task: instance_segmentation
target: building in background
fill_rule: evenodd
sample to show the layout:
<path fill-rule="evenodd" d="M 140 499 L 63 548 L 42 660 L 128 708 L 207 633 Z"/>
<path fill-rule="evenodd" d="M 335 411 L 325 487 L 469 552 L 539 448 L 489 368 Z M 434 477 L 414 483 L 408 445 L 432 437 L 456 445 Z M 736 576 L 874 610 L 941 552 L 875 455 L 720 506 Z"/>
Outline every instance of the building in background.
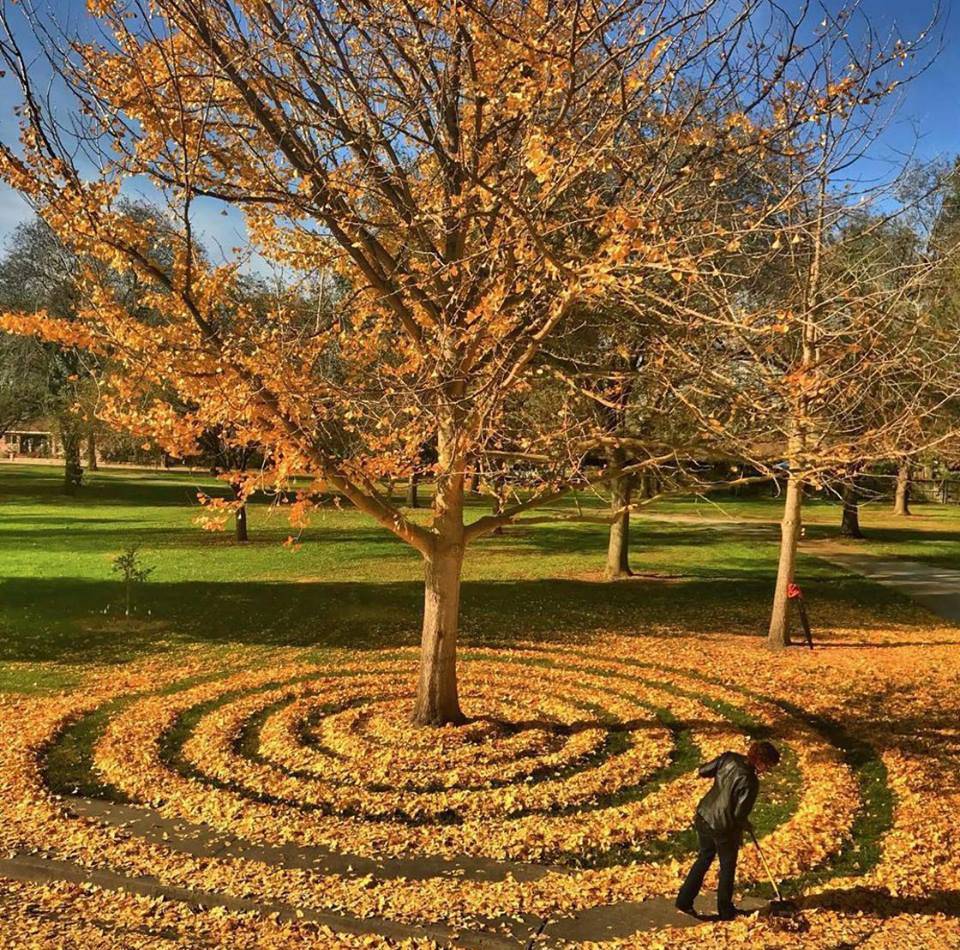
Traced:
<path fill-rule="evenodd" d="M 62 440 L 51 429 L 46 420 L 34 419 L 17 428 L 7 431 L 0 438 L 0 457 L 5 459 L 26 458 L 39 459 L 43 458 L 60 459 L 64 457 Z"/>

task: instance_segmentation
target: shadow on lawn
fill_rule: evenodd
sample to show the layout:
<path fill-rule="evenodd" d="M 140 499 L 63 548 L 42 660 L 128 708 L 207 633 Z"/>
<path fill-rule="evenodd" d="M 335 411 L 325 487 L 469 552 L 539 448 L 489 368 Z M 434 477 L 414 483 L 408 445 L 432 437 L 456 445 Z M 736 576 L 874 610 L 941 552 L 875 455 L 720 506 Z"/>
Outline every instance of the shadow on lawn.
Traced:
<path fill-rule="evenodd" d="M 229 496 L 229 491 L 225 483 L 214 478 L 208 472 L 115 470 L 107 469 L 103 472 L 86 472 L 78 493 L 70 497 L 63 492 L 63 471 L 58 467 L 51 466 L 35 467 L 25 470 L 13 466 L 0 468 L 0 502 L 25 501 L 31 504 L 49 505 L 53 508 L 69 507 L 78 504 L 94 506 L 175 507 L 196 505 L 198 489 L 212 495 Z M 257 492 L 250 500 L 253 505 L 267 504 L 276 500 L 276 496 Z M 290 491 L 286 496 L 292 501 L 296 492 Z"/>
<path fill-rule="evenodd" d="M 864 553 L 871 553 L 871 545 L 888 544 L 905 544 L 922 542 L 922 544 L 953 543 L 960 541 L 960 530 L 919 530 L 908 525 L 902 528 L 866 524 L 861 527 L 865 538 L 857 541 L 850 541 L 851 549 L 863 549 Z M 806 529 L 808 538 L 817 539 L 842 539 L 838 526 L 819 524 L 807 524 Z"/>
<path fill-rule="evenodd" d="M 196 487 L 209 482 L 209 477 L 198 475 L 195 480 L 187 473 L 178 473 L 177 477 L 164 479 L 159 473 L 155 476 L 133 471 L 119 475 L 115 473 L 105 476 L 87 473 L 78 496 L 66 496 L 63 491 L 63 473 L 59 467 L 32 468 L 27 472 L 15 470 L 0 470 L 0 501 L 25 501 L 31 504 L 49 504 L 56 507 L 66 507 L 79 503 L 94 505 L 177 506 L 196 502 Z"/>
<path fill-rule="evenodd" d="M 856 886 L 849 889 L 827 890 L 801 900 L 801 907 L 814 907 L 848 913 L 865 913 L 871 916 L 890 918 L 904 914 L 919 915 L 946 914 L 952 916 L 960 916 L 960 890 L 937 890 L 921 896 L 892 896 L 885 891 Z"/>
<path fill-rule="evenodd" d="M 150 652 L 171 650 L 188 643 L 371 649 L 417 643 L 423 590 L 420 581 L 370 582 L 150 582 L 138 593 L 136 617 L 126 620 L 120 614 L 122 595 L 118 581 L 60 578 L 13 578 L 0 581 L 0 595 L 6 614 L 0 637 L 0 661 L 58 661 L 82 664 L 125 661 Z M 602 630 L 641 635 L 649 630 L 760 635 L 765 631 L 771 584 L 769 579 L 700 577 L 671 581 L 637 579 L 615 584 L 575 579 L 465 581 L 462 596 L 462 624 L 464 644 L 507 645 L 523 640 L 582 640 Z M 920 625 L 923 618 L 896 594 L 847 576 L 838 576 L 809 591 L 815 617 L 827 618 L 865 597 L 874 607 L 885 598 L 891 611 L 904 606 L 904 621 Z"/>
<path fill-rule="evenodd" d="M 499 549 L 535 554 L 589 554 L 597 556 L 597 568 L 602 568 L 608 542 L 607 526 L 594 523 L 558 523 L 528 527 L 522 524 L 508 527 L 502 536 L 485 538 L 471 548 L 468 557 L 475 553 L 494 552 Z M 758 538 L 749 531 L 740 531 L 708 525 L 646 521 L 631 527 L 633 541 L 632 558 L 643 558 L 646 553 L 658 554 L 669 548 L 699 548 L 720 544 L 741 542 L 745 545 L 756 545 Z M 756 563 L 735 565 L 738 571 L 745 567 L 759 569 L 769 574 L 775 563 L 769 558 L 759 558 Z"/>
<path fill-rule="evenodd" d="M 70 552 L 85 550 L 100 552 L 107 556 L 131 542 L 142 544 L 148 550 L 168 548 L 203 549 L 223 549 L 240 554 L 253 548 L 270 546 L 280 557 L 283 553 L 279 543 L 291 534 L 289 522 L 279 515 L 265 523 L 261 520 L 253 523 L 250 529 L 250 540 L 241 547 L 236 544 L 231 523 L 224 531 L 205 531 L 185 518 L 182 524 L 161 523 L 157 524 L 132 523 L 112 518 L 67 517 L 53 513 L 48 515 L 16 516 L 15 521 L 0 525 L 0 550 L 25 540 L 45 553 Z M 303 543 L 311 545 L 360 543 L 366 547 L 410 550 L 390 534 L 375 527 L 350 529 L 334 528 L 325 531 L 322 526 L 315 526 Z M 201 513 L 199 506 L 195 506 L 194 516 Z"/>

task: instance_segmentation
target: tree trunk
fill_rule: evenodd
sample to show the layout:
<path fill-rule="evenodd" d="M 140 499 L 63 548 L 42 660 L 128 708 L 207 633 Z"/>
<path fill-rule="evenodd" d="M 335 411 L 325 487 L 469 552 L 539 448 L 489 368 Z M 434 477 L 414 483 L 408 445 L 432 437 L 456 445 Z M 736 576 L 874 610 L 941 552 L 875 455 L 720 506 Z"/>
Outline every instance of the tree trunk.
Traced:
<path fill-rule="evenodd" d="M 802 486 L 799 479 L 792 475 L 787 480 L 783 519 L 781 525 L 781 539 L 777 578 L 768 634 L 768 647 L 775 650 L 781 650 L 790 644 L 789 625 L 789 587 L 793 583 L 797 548 L 801 525 L 802 507 Z"/>
<path fill-rule="evenodd" d="M 418 474 L 414 472 L 410 477 L 408 482 L 406 506 L 415 509 L 419 507 L 418 500 L 418 484 L 419 478 Z"/>
<path fill-rule="evenodd" d="M 89 471 L 98 471 L 97 448 L 96 435 L 95 431 L 91 428 L 88 433 L 87 442 L 87 467 Z"/>
<path fill-rule="evenodd" d="M 853 479 L 844 484 L 842 497 L 843 503 L 840 534 L 845 537 L 856 539 L 864 539 L 859 522 L 859 505 L 857 485 Z"/>
<path fill-rule="evenodd" d="M 247 515 L 246 503 L 242 503 L 236 510 L 235 516 L 236 542 L 248 542 Z M 241 486 L 234 482 L 231 486 L 235 500 L 240 500 L 241 496 Z"/>
<path fill-rule="evenodd" d="M 605 576 L 610 581 L 626 578 L 632 575 L 629 565 L 629 531 L 630 515 L 629 506 L 631 501 L 632 475 L 621 475 L 613 480 L 611 501 L 612 519 L 609 534 L 607 558 Z"/>
<path fill-rule="evenodd" d="M 79 433 L 73 431 L 65 430 L 63 434 L 64 462 L 64 492 L 69 495 L 75 495 L 80 486 L 83 470 L 81 464 L 81 438 Z"/>
<path fill-rule="evenodd" d="M 907 516 L 911 514 L 909 507 L 910 496 L 911 466 L 908 460 L 901 460 L 898 469 L 895 494 L 894 516 Z"/>
<path fill-rule="evenodd" d="M 494 494 L 492 504 L 492 514 L 495 516 L 502 514 L 505 506 L 504 492 L 505 482 L 505 476 L 501 473 L 494 478 Z M 497 536 L 503 535 L 503 527 L 499 525 L 490 533 Z"/>
<path fill-rule="evenodd" d="M 459 706 L 456 670 L 456 642 L 458 633 L 461 574 L 463 553 L 462 548 L 455 546 L 437 550 L 434 555 L 426 560 L 424 611 L 421 641 L 420 670 L 416 702 L 412 718 L 416 724 L 437 726 L 447 724 L 460 724 L 466 720 Z"/>
<path fill-rule="evenodd" d="M 462 460 L 456 453 L 456 409 L 452 409 L 438 432 L 438 465 L 433 502 L 433 545 L 425 557 L 425 590 L 418 687 L 412 722 L 422 725 L 460 724 L 466 721 L 458 701 L 456 661 L 456 642 L 458 633 L 461 575 L 464 552 L 464 474 Z"/>

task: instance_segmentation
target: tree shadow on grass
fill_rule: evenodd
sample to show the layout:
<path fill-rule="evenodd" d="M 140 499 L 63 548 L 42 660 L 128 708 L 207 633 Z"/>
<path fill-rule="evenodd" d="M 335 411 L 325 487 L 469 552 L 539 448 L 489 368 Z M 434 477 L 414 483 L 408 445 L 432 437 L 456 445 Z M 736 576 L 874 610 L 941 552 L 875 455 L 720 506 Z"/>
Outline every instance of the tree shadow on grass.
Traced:
<path fill-rule="evenodd" d="M 179 470 L 121 470 L 108 468 L 100 472 L 86 472 L 77 495 L 69 496 L 63 492 L 63 470 L 58 466 L 26 466 L 13 465 L 0 467 L 0 502 L 23 501 L 33 504 L 49 505 L 54 509 L 76 505 L 105 506 L 165 507 L 197 504 L 197 490 L 213 495 L 229 496 L 229 489 L 224 482 L 213 477 L 208 472 Z M 255 505 L 273 503 L 277 495 L 256 492 L 249 501 Z M 295 490 L 286 493 L 287 499 L 293 501 Z"/>
<path fill-rule="evenodd" d="M 543 554 L 581 552 L 586 544 L 596 553 L 605 553 L 608 541 L 607 525 L 592 522 L 553 522 L 529 526 L 522 524 L 508 526 L 502 536 L 489 536 L 479 542 L 475 550 L 532 550 Z M 689 547 L 700 548 L 733 542 L 755 545 L 758 538 L 749 530 L 738 531 L 714 526 L 646 520 L 631 525 L 631 535 L 634 542 L 632 555 L 641 557 L 648 552 L 677 547 L 684 548 Z"/>
<path fill-rule="evenodd" d="M 932 638 L 928 639 L 911 641 L 898 638 L 887 642 L 872 640 L 860 640 L 853 643 L 847 641 L 837 642 L 815 642 L 815 649 L 850 649 L 854 647 L 874 649 L 898 649 L 924 647 L 937 647 L 960 646 L 960 639 L 938 639 Z M 803 643 L 794 638 L 792 646 L 803 647 Z"/>
<path fill-rule="evenodd" d="M 0 581 L 0 661 L 55 661 L 82 664 L 126 661 L 151 652 L 172 651 L 187 644 L 373 649 L 417 644 L 424 589 L 419 581 L 369 582 L 149 582 L 136 595 L 136 615 L 128 620 L 121 615 L 122 591 L 119 581 L 60 578 L 12 578 Z M 716 633 L 760 636 L 765 630 L 771 587 L 769 579 L 701 577 L 667 581 L 643 580 L 612 584 L 573 579 L 465 581 L 462 594 L 463 643 L 503 647 L 530 640 L 585 642 L 602 630 L 631 636 L 675 630 L 679 635 Z M 838 578 L 817 587 L 815 601 L 824 618 L 856 601 L 862 585 L 856 578 Z"/>
<path fill-rule="evenodd" d="M 937 890 L 921 896 L 892 896 L 884 890 L 857 886 L 847 889 L 827 890 L 802 899 L 801 906 L 807 908 L 819 908 L 847 913 L 864 913 L 870 916 L 890 918 L 905 914 L 910 915 L 928 915 L 942 914 L 960 917 L 960 890 Z"/>
<path fill-rule="evenodd" d="M 16 516 L 13 521 L 0 525 L 0 547 L 8 547 L 24 539 L 47 554 L 88 550 L 106 554 L 132 542 L 144 545 L 145 551 L 153 548 L 226 549 L 240 553 L 258 547 L 271 547 L 281 555 L 280 542 L 291 534 L 290 524 L 280 517 L 266 524 L 258 521 L 250 527 L 250 540 L 240 547 L 236 542 L 231 523 L 222 531 L 205 531 L 185 518 L 182 524 L 130 522 L 109 518 L 81 518 L 51 514 L 47 515 Z M 325 530 L 320 526 L 313 529 L 303 543 L 309 545 L 342 545 L 357 544 L 389 553 L 389 548 L 406 552 L 410 549 L 390 534 L 374 526 L 368 530 L 350 527 Z M 193 515 L 202 513 L 198 506 Z"/>

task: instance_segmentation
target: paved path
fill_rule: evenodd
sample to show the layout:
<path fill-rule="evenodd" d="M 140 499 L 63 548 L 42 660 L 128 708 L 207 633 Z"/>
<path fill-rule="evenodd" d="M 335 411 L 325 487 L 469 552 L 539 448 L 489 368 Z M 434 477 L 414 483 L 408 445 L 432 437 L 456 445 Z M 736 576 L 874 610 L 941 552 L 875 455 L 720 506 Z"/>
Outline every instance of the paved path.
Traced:
<path fill-rule="evenodd" d="M 46 883 L 63 881 L 92 884 L 107 890 L 120 890 L 143 896 L 179 902 L 198 909 L 222 908 L 235 912 L 256 913 L 286 921 L 302 920 L 325 925 L 335 932 L 376 935 L 394 940 L 429 939 L 441 947 L 481 950 L 508 950 L 558 947 L 628 937 L 633 934 L 670 927 L 695 927 L 712 919 L 715 893 L 703 892 L 698 900 L 699 918 L 680 913 L 666 897 L 594 907 L 572 917 L 548 919 L 528 914 L 478 921 L 483 929 L 471 930 L 435 924 L 408 924 L 380 917 L 359 917 L 344 913 L 325 913 L 280 902 L 266 902 L 189 888 L 164 885 L 149 877 L 135 877 L 35 855 L 24 854 L 0 859 L 0 878 Z M 743 898 L 739 906 L 749 912 L 761 909 L 765 903 L 753 898 Z"/>
<path fill-rule="evenodd" d="M 922 562 L 893 557 L 881 558 L 868 553 L 869 541 L 864 542 L 864 551 L 859 551 L 844 543 L 829 539 L 800 541 L 800 551 L 897 590 L 913 599 L 943 619 L 960 624 L 960 570 L 941 568 Z M 775 540 L 779 537 L 779 523 L 772 521 L 750 520 L 696 515 L 643 513 L 640 517 L 647 520 L 691 524 L 742 535 Z"/>
<path fill-rule="evenodd" d="M 922 562 L 896 558 L 881 558 L 851 550 L 844 546 L 828 543 L 805 545 L 804 551 L 850 571 L 860 574 L 878 583 L 894 588 L 912 598 L 939 616 L 949 621 L 960 623 L 960 570 L 944 569 Z"/>
<path fill-rule="evenodd" d="M 192 888 L 164 885 L 152 878 L 132 876 L 35 854 L 17 854 L 0 858 L 0 878 L 45 882 L 54 881 L 89 882 L 101 887 L 179 902 L 199 908 L 223 907 L 229 910 L 274 915 L 283 920 L 305 920 L 323 924 L 336 931 L 358 934 L 373 934 L 396 940 L 429 938 L 442 947 L 494 950 L 557 946 L 627 937 L 635 933 L 671 927 L 695 927 L 707 920 L 715 905 L 715 893 L 704 892 L 698 900 L 701 919 L 677 912 L 671 899 L 659 898 L 590 908 L 573 916 L 549 919 L 530 914 L 479 920 L 474 930 L 438 925 L 409 924 L 380 917 L 363 918 L 344 913 L 325 913 L 278 902 L 264 902 L 253 896 L 235 897 Z M 361 857 L 334 853 L 321 848 L 260 846 L 234 837 L 216 834 L 204 826 L 164 818 L 149 808 L 65 795 L 63 801 L 75 814 L 194 857 L 242 857 L 275 866 L 384 879 L 403 877 L 411 880 L 450 876 L 475 880 L 502 880 L 508 875 L 519 880 L 533 880 L 551 871 L 562 873 L 569 868 L 462 858 L 458 860 L 416 857 L 375 861 Z M 747 912 L 760 909 L 764 902 L 745 897 L 740 904 Z"/>
<path fill-rule="evenodd" d="M 713 892 L 702 892 L 696 903 L 700 919 L 678 912 L 670 899 L 660 897 L 638 902 L 627 902 L 590 908 L 575 916 L 547 922 L 536 945 L 553 946 L 627 938 L 636 933 L 666 928 L 697 926 L 703 921 L 715 919 L 716 898 Z M 766 902 L 744 896 L 737 904 L 742 910 L 751 912 L 761 910 Z"/>
<path fill-rule="evenodd" d="M 345 914 L 323 913 L 278 902 L 267 903 L 245 898 L 232 897 L 196 889 L 163 885 L 148 877 L 132 877 L 106 870 L 84 867 L 71 862 L 28 855 L 17 855 L 11 858 L 0 858 L 0 878 L 46 883 L 57 881 L 67 881 L 80 884 L 89 883 L 108 890 L 120 890 L 143 896 L 185 903 L 189 906 L 206 909 L 221 907 L 231 911 L 272 915 L 283 921 L 303 920 L 324 925 L 335 931 L 354 934 L 373 934 L 394 940 L 429 939 L 443 946 L 453 946 L 483 950 L 506 950 L 518 946 L 518 941 L 495 933 L 463 932 L 442 926 L 416 926 L 376 917 L 362 918 Z"/>
<path fill-rule="evenodd" d="M 780 522 L 774 520 L 748 519 L 725 516 L 719 513 L 703 514 L 669 513 L 658 513 L 641 510 L 636 516 L 641 521 L 657 522 L 671 524 L 694 525 L 705 529 L 730 532 L 751 538 L 775 540 L 780 538 Z"/>

